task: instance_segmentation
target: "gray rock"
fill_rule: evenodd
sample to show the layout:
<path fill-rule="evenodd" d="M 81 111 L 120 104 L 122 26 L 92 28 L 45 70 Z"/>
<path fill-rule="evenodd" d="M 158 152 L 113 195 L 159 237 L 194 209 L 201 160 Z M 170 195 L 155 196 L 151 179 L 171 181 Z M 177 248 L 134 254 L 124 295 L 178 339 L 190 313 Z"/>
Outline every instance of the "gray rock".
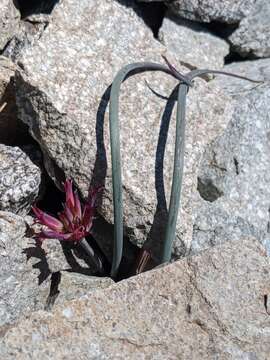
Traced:
<path fill-rule="evenodd" d="M 224 69 L 234 73 L 252 78 L 265 83 L 265 84 L 269 84 L 270 78 L 270 59 L 261 59 L 259 60 L 246 61 L 240 62 L 236 62 L 225 66 Z M 238 95 L 240 99 L 247 93 L 255 91 L 257 87 L 261 87 L 261 84 L 254 84 L 234 78 L 222 76 L 215 79 L 215 83 L 223 89 L 227 93 L 228 93 L 237 100 Z"/>
<path fill-rule="evenodd" d="M 14 0 L 0 0 L 0 48 L 1 54 L 12 59 L 14 61 L 18 58 L 20 51 L 25 47 L 36 41 L 41 35 L 49 21 L 49 15 L 45 14 L 33 14 L 25 17 L 22 21 L 20 12 L 15 5 L 18 2 Z M 42 10 L 42 7 L 41 7 L 35 10 Z M 47 5 L 48 1 L 46 1 Z"/>
<path fill-rule="evenodd" d="M 270 340 L 269 329 L 270 325 L 269 306 L 270 287 L 269 283 L 270 267 L 269 260 L 259 242 L 243 238 L 214 248 L 197 256 L 184 259 L 173 264 L 118 283 L 104 290 L 96 291 L 79 300 L 65 303 L 55 308 L 52 313 L 38 312 L 9 329 L 5 329 L 5 334 L 0 343 L 0 353 L 3 359 L 68 359 L 79 358 L 83 360 L 94 359 L 195 359 L 267 359 L 270 351 Z"/>
<path fill-rule="evenodd" d="M 1 280 L 0 293 L 0 322 L 1 326 L 5 324 L 14 322 L 18 317 L 23 316 L 34 310 L 41 309 L 38 303 L 44 298 L 48 297 L 48 287 L 50 285 L 45 282 L 39 285 L 38 277 L 40 274 L 39 266 L 33 268 L 33 263 L 27 261 L 27 256 L 26 252 L 29 247 L 31 248 L 31 239 L 25 237 L 26 225 L 24 219 L 14 214 L 0 211 L 0 276 Z"/>
<path fill-rule="evenodd" d="M 233 211 L 226 211 L 218 202 L 210 203 L 206 201 L 200 201 L 198 208 L 198 212 L 195 218 L 193 232 L 193 240 L 189 252 L 192 254 L 196 254 L 211 247 L 219 245 L 227 241 L 238 239 L 240 237 L 252 237 L 258 239 L 266 248 L 268 255 L 270 255 L 270 235 L 264 230 L 258 228 L 252 224 L 246 219 L 240 216 L 237 216 Z"/>
<path fill-rule="evenodd" d="M 202 22 L 206 22 L 217 21 L 229 24 L 239 23 L 241 19 L 245 18 L 253 9 L 256 0 L 225 0 L 221 1 L 211 0 L 167 0 L 166 2 L 168 6 L 175 14 L 188 19 L 195 20 Z"/>
<path fill-rule="evenodd" d="M 85 196 L 90 184 L 106 184 L 99 211 L 108 223 L 113 223 L 109 137 L 108 132 L 108 113 L 105 109 L 108 101 L 108 91 L 105 93 L 117 71 L 126 63 L 151 60 L 159 63 L 166 49 L 154 39 L 151 32 L 131 8 L 127 8 L 114 1 L 100 2 L 82 0 L 79 9 L 75 0 L 68 0 L 58 4 L 51 15 L 51 21 L 39 41 L 23 51 L 20 61 L 26 73 L 17 73 L 16 81 L 17 93 L 17 102 L 22 120 L 29 125 L 31 132 L 40 145 L 45 157 L 47 169 L 52 178 L 59 184 L 59 168 L 68 177 L 72 178 Z M 174 140 L 173 129 L 166 135 L 171 109 L 175 101 L 169 102 L 164 114 L 165 100 L 155 95 L 144 82 L 161 94 L 168 97 L 177 82 L 164 74 L 152 74 L 138 75 L 130 79 L 123 85 L 120 110 L 123 174 L 125 234 L 135 243 L 141 245 L 150 237 L 154 238 L 156 246 L 162 235 L 166 221 L 166 209 L 165 191 L 168 196 L 171 179 L 174 148 Z M 181 211 L 175 250 L 177 256 L 182 253 L 184 244 L 191 242 L 192 226 L 192 194 L 195 190 L 198 164 L 205 145 L 222 132 L 230 118 L 232 107 L 228 98 L 218 88 L 199 79 L 189 93 L 187 128 L 185 175 Z M 188 71 L 176 61 L 171 53 L 167 52 L 168 58 L 182 71 Z M 108 247 L 112 249 L 112 233 L 108 237 Z M 164 160 L 164 145 L 167 138 L 166 155 Z M 160 132 L 160 119 L 163 113 L 162 128 Z M 104 235 L 104 227 L 96 231 Z M 109 19 L 104 27 L 104 18 Z M 90 25 L 86 18 L 92 18 Z M 159 202 L 157 211 L 157 196 Z"/>
<path fill-rule="evenodd" d="M 0 211 L 0 323 L 0 327 L 14 322 L 20 317 L 28 316 L 33 311 L 46 308 L 50 309 L 53 304 L 62 302 L 80 297 L 97 288 L 104 288 L 112 283 L 112 279 L 102 278 L 95 278 L 80 274 L 61 272 L 61 276 L 57 276 L 61 270 L 69 270 L 76 271 L 69 264 L 58 241 L 50 240 L 43 243 L 42 248 L 36 246 L 35 241 L 30 236 L 27 224 L 32 224 L 32 220 L 29 216 L 25 219 L 17 215 L 7 212 Z"/>
<path fill-rule="evenodd" d="M 3 50 L 6 45 L 16 32 L 19 27 L 20 18 L 20 14 L 16 7 L 15 8 L 14 1 L 12 0 L 1 0 L 0 3 L 0 50 Z"/>
<path fill-rule="evenodd" d="M 0 210 L 12 211 L 12 212 L 20 214 L 25 214 L 29 211 L 32 204 L 36 201 L 39 191 L 41 180 L 41 170 L 35 165 L 31 161 L 26 154 L 17 147 L 11 147 L 1 144 L 0 145 Z"/>
<path fill-rule="evenodd" d="M 78 299 L 88 294 L 92 291 L 96 291 L 98 289 L 105 289 L 115 283 L 111 278 L 90 276 L 79 273 L 62 271 L 54 274 L 55 278 L 57 275 L 57 285 L 55 289 L 54 288 L 55 295 L 52 296 L 52 302 L 51 299 L 46 303 L 53 303 L 54 305 L 58 305 L 71 300 Z"/>
<path fill-rule="evenodd" d="M 241 56 L 245 57 L 254 58 L 265 58 L 270 56 L 270 27 L 269 23 L 270 13 L 270 2 L 267 0 L 258 0 L 255 7 L 247 17 L 241 21 L 238 29 L 231 35 L 229 39 L 232 45 L 234 51 L 238 52 Z"/>
<path fill-rule="evenodd" d="M 17 67 L 12 61 L 4 56 L 0 56 L 0 143 L 8 145 L 12 145 L 29 143 L 30 136 L 26 125 L 18 119 L 17 115 L 17 111 L 13 78 Z"/>
<path fill-rule="evenodd" d="M 14 75 L 16 67 L 11 61 L 0 55 L 0 142 L 8 144 L 13 142 L 17 135 L 17 121 L 16 106 L 15 95 L 14 90 L 11 85 L 11 79 Z"/>
<path fill-rule="evenodd" d="M 162 26 L 159 32 L 159 37 L 162 43 L 171 51 L 175 53 L 178 59 L 185 63 L 187 63 L 200 68 L 205 68 L 218 69 L 224 66 L 224 57 L 228 54 L 229 50 L 228 44 L 223 40 L 209 33 L 199 24 L 186 20 L 177 18 L 169 14 L 163 21 Z"/>
<path fill-rule="evenodd" d="M 270 100 L 270 60 L 265 60 L 239 63 L 225 67 L 226 70 L 247 76 L 264 80 L 264 84 L 256 87 L 251 84 L 245 84 L 240 80 L 227 78 L 215 81 L 226 90 L 230 92 L 236 102 L 235 108 L 232 119 L 224 133 L 207 147 L 200 166 L 198 180 L 198 189 L 201 196 L 204 200 L 198 201 L 197 216 L 194 222 L 194 229 L 192 251 L 197 251 L 235 237 L 251 235 L 255 236 L 265 244 L 270 254 L 270 218 L 269 214 L 270 204 L 270 192 L 269 188 L 270 174 L 269 141 L 270 127 L 269 108 Z"/>
<path fill-rule="evenodd" d="M 5 48 L 2 54 L 6 57 L 10 58 L 12 61 L 16 62 L 20 55 L 20 53 L 25 47 L 29 46 L 39 39 L 49 22 L 49 15 L 43 14 L 33 15 L 29 16 L 20 22 L 18 28 L 16 32 L 10 41 Z"/>

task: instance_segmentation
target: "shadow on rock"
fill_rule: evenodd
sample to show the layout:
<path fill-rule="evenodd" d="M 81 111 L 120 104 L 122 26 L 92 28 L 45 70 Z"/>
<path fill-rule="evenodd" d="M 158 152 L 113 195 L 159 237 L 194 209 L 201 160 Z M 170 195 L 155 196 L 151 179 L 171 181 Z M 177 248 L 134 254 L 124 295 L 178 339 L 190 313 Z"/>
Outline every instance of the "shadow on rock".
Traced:
<path fill-rule="evenodd" d="M 35 240 L 35 246 L 29 247 L 24 249 L 22 253 L 26 254 L 26 258 L 28 262 L 31 258 L 35 258 L 41 260 L 32 266 L 35 269 L 39 269 L 40 273 L 38 277 L 38 282 L 40 286 L 50 275 L 51 274 L 46 257 L 46 252 L 41 247 L 38 241 L 39 240 Z"/>

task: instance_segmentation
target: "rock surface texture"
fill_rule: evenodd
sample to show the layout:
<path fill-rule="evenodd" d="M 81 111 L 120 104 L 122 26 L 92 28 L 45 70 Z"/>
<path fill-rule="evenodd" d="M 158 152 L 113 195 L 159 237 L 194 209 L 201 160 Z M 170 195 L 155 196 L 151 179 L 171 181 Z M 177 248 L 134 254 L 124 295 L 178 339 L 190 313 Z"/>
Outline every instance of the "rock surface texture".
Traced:
<path fill-rule="evenodd" d="M 25 214 L 29 211 L 32 204 L 36 201 L 39 191 L 41 180 L 41 170 L 35 165 L 31 161 L 27 155 L 22 150 L 17 147 L 12 147 L 0 144 L 0 210 L 12 211 L 12 212 L 20 214 Z"/>
<path fill-rule="evenodd" d="M 270 192 L 269 188 L 270 174 L 269 142 L 270 136 L 270 61 L 268 59 L 255 61 L 238 63 L 224 67 L 228 71 L 266 81 L 259 86 L 230 78 L 219 79 L 215 80 L 226 91 L 230 93 L 236 103 L 232 119 L 224 133 L 210 144 L 206 149 L 200 166 L 198 178 L 198 189 L 201 196 L 194 225 L 192 250 L 197 251 L 212 246 L 229 239 L 252 235 L 261 240 L 270 252 L 270 219 L 269 215 L 270 203 Z"/>
<path fill-rule="evenodd" d="M 239 21 L 248 15 L 252 10 L 256 1 L 257 0 L 225 0 L 221 1 L 211 0 L 167 0 L 166 3 L 173 12 L 181 17 L 202 22 L 206 22 L 217 21 L 229 24 L 239 23 Z"/>
<path fill-rule="evenodd" d="M 14 322 L 17 318 L 25 315 L 31 311 L 43 308 L 39 304 L 42 298 L 46 300 L 48 293 L 48 284 L 43 283 L 39 286 L 38 278 L 40 271 L 38 267 L 33 268 L 33 263 L 27 261 L 27 256 L 26 252 L 31 248 L 31 239 L 25 237 L 26 224 L 23 218 L 8 212 L 0 211 L 0 277 L 1 281 L 0 292 L 0 322 L 1 326 Z M 38 263 L 39 259 L 35 258 L 33 262 Z"/>
<path fill-rule="evenodd" d="M 0 55 L 0 142 L 7 145 L 26 144 L 29 142 L 30 135 L 29 137 L 27 126 L 17 118 L 17 110 L 15 94 L 14 84 L 13 80 L 17 67 L 11 60 L 4 56 Z"/>
<path fill-rule="evenodd" d="M 14 35 L 5 48 L 3 52 L 3 55 L 11 59 L 15 62 L 19 57 L 21 52 L 25 47 L 29 46 L 39 39 L 42 33 L 48 24 L 49 20 L 49 15 L 43 14 L 36 15 L 32 15 L 27 17 L 20 21 L 19 26 L 17 30 Z"/>
<path fill-rule="evenodd" d="M 199 255 L 179 261 L 173 264 L 121 282 L 107 289 L 95 292 L 79 300 L 64 303 L 49 314 L 45 312 L 37 312 L 9 329 L 2 330 L 5 334 L 0 343 L 0 353 L 3 359 L 68 359 L 79 358 L 83 360 L 94 359 L 208 359 L 268 359 L 270 351 L 270 325 L 269 306 L 270 286 L 269 282 L 270 270 L 269 260 L 260 244 L 253 239 L 241 239 L 212 249 Z"/>
<path fill-rule="evenodd" d="M 36 310 L 40 310 L 46 308 L 50 309 L 54 303 L 62 304 L 62 301 L 74 299 L 84 295 L 97 288 L 103 288 L 112 284 L 112 280 L 105 278 L 95 278 L 80 274 L 68 273 L 61 270 L 78 270 L 83 271 L 88 269 L 82 267 L 73 269 L 67 261 L 66 255 L 71 259 L 67 249 L 64 253 L 62 248 L 58 241 L 45 241 L 41 248 L 36 246 L 35 242 L 27 233 L 27 223 L 31 222 L 30 218 L 25 219 L 9 212 L 0 211 L 0 319 L 0 337 L 1 335 L 1 327 L 6 326 Z M 76 258 L 73 255 L 73 263 Z M 3 357 L 0 350 L 0 358 Z"/>
<path fill-rule="evenodd" d="M 115 283 L 111 278 L 103 277 L 97 277 L 85 275 L 78 273 L 70 272 L 66 271 L 62 271 L 58 274 L 60 275 L 58 289 L 55 305 L 64 303 L 64 302 L 80 298 L 88 294 L 92 291 L 99 289 L 104 289 Z"/>
<path fill-rule="evenodd" d="M 113 222 L 109 139 L 108 134 L 108 114 L 105 110 L 108 100 L 108 88 L 117 71 L 129 62 L 147 61 L 162 62 L 161 55 L 165 53 L 180 71 L 188 71 L 185 67 L 178 64 L 170 52 L 166 52 L 166 48 L 153 39 L 153 35 L 131 8 L 127 8 L 114 1 L 99 2 L 86 0 L 81 1 L 79 8 L 76 0 L 67 0 L 59 3 L 52 12 L 50 22 L 39 41 L 34 45 L 25 49 L 20 57 L 20 63 L 26 71 L 16 75 L 17 99 L 21 119 L 29 125 L 31 132 L 40 145 L 44 154 L 49 175 L 59 183 L 59 169 L 72 178 L 83 194 L 87 194 L 89 184 L 106 185 L 99 211 L 109 223 Z M 123 173 L 125 234 L 133 241 L 141 245 L 148 237 L 154 237 L 156 242 L 161 239 L 166 217 L 166 206 L 165 191 L 167 196 L 171 180 L 174 146 L 174 119 L 168 134 L 169 120 L 174 103 L 172 99 L 168 102 L 154 94 L 149 87 L 167 97 L 177 83 L 166 74 L 151 74 L 145 75 L 137 75 L 126 82 L 122 87 L 122 95 L 120 101 L 121 140 Z M 191 196 L 196 187 L 198 163 L 206 144 L 222 132 L 229 120 L 232 109 L 229 99 L 215 86 L 199 79 L 189 93 L 187 125 L 185 176 L 181 209 L 174 252 L 176 256 L 182 254 L 184 245 L 190 243 L 192 232 L 192 201 Z M 104 27 L 104 16 L 109 20 Z M 111 247 L 111 234 L 108 240 Z M 166 153 L 164 148 L 167 140 Z M 92 19 L 89 25 L 88 17 Z"/>
<path fill-rule="evenodd" d="M 17 138 L 20 127 L 20 125 L 17 119 L 16 102 L 14 89 L 11 80 L 15 73 L 16 67 L 10 60 L 3 56 L 0 56 L 0 143 L 10 144 L 14 143 L 15 139 Z"/>
<path fill-rule="evenodd" d="M 167 14 L 168 16 L 164 18 L 159 34 L 160 41 L 166 46 L 166 48 L 176 55 L 176 57 L 184 63 L 190 64 L 197 67 L 202 68 L 220 69 L 224 64 L 224 58 L 229 52 L 228 44 L 223 40 L 207 32 L 203 27 L 196 23 L 175 17 L 170 14 Z"/>
<path fill-rule="evenodd" d="M 18 29 L 19 27 L 20 17 L 20 13 L 15 6 L 13 0 L 0 0 L 0 51 L 4 49 L 8 42 L 14 35 Z"/>
<path fill-rule="evenodd" d="M 229 39 L 232 45 L 234 50 L 244 57 L 255 58 L 265 58 L 270 56 L 270 21 L 269 23 L 270 15 L 270 2 L 267 0 L 258 0 L 254 8 L 246 18 L 242 20 L 240 24 L 238 29 L 231 35 Z"/>

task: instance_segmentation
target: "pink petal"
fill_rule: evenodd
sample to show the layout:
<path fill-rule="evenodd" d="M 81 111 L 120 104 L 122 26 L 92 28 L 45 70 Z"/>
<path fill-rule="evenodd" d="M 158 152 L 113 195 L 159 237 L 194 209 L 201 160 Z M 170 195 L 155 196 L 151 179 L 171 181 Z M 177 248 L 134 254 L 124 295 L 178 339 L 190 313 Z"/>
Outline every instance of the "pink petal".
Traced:
<path fill-rule="evenodd" d="M 96 203 L 98 193 L 102 191 L 103 189 L 103 187 L 97 187 L 90 190 L 89 191 L 87 203 L 84 208 L 83 215 L 82 223 L 85 227 L 87 232 L 89 232 L 92 226 L 94 214 L 95 213 Z"/>
<path fill-rule="evenodd" d="M 91 205 L 86 204 L 84 208 L 83 215 L 82 223 L 85 228 L 87 232 L 89 232 L 92 226 L 93 219 L 94 213 L 95 208 L 90 206 Z"/>
<path fill-rule="evenodd" d="M 71 228 L 72 227 L 69 221 L 64 213 L 65 212 L 60 212 L 62 213 L 58 213 L 58 216 L 61 221 L 63 224 L 65 229 L 69 231 Z"/>
<path fill-rule="evenodd" d="M 67 179 L 64 185 L 65 190 L 66 194 L 66 205 L 71 208 L 73 208 L 75 204 L 73 191 L 72 188 L 72 181 Z"/>
<path fill-rule="evenodd" d="M 63 224 L 57 219 L 44 212 L 35 206 L 33 206 L 32 209 L 39 222 L 44 225 L 55 231 L 59 231 L 59 232 L 63 230 Z"/>
<path fill-rule="evenodd" d="M 71 238 L 73 234 L 71 233 L 59 233 L 54 231 L 46 230 L 41 230 L 43 231 L 39 234 L 39 238 L 42 239 L 48 238 L 52 239 L 65 240 L 72 240 Z"/>
<path fill-rule="evenodd" d="M 75 201 L 74 211 L 74 216 L 75 216 L 80 219 L 82 218 L 82 214 L 81 205 L 78 194 L 77 193 L 76 191 L 74 198 L 75 198 Z"/>
<path fill-rule="evenodd" d="M 70 226 L 73 230 L 74 221 L 74 217 L 72 212 L 68 206 L 66 205 L 64 209 L 63 213 L 66 217 L 70 224 Z"/>

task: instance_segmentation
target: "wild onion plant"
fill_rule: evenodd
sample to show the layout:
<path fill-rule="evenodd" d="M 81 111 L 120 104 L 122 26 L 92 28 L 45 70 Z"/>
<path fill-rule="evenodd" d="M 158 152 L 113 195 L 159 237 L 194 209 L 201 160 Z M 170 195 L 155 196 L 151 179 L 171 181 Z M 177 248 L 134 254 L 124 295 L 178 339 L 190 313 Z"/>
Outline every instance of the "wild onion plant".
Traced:
<path fill-rule="evenodd" d="M 235 74 L 223 71 L 211 70 L 206 69 L 200 70 L 193 70 L 185 74 L 178 72 L 164 57 L 167 67 L 159 64 L 146 62 L 129 64 L 121 69 L 117 74 L 112 84 L 110 98 L 110 115 L 109 113 L 112 168 L 113 192 L 114 216 L 114 249 L 111 276 L 116 277 L 122 257 L 123 249 L 123 213 L 122 190 L 121 164 L 120 145 L 119 118 L 119 97 L 121 84 L 132 75 L 148 71 L 161 71 L 176 78 L 179 82 L 177 104 L 175 145 L 173 175 L 171 191 L 168 217 L 160 262 L 162 263 L 170 261 L 173 242 L 175 238 L 176 225 L 180 203 L 180 199 L 182 183 L 184 162 L 185 134 L 185 129 L 186 123 L 185 119 L 186 105 L 186 100 L 189 87 L 193 87 L 193 82 L 196 77 L 201 77 L 207 74 L 217 74 L 229 76 L 257 83 L 261 83 L 259 81 Z M 144 271 L 145 267 L 151 256 L 147 250 L 141 252 L 141 258 L 138 262 L 138 267 L 135 272 L 138 273 Z"/>
<path fill-rule="evenodd" d="M 175 238 L 176 225 L 180 203 L 181 188 L 182 184 L 184 162 L 185 130 L 186 123 L 185 119 L 186 105 L 186 100 L 189 88 L 193 86 L 193 82 L 196 77 L 201 77 L 207 74 L 219 74 L 233 77 L 257 83 L 261 82 L 246 77 L 235 74 L 222 71 L 212 70 L 193 70 L 185 74 L 179 72 L 164 58 L 167 66 L 159 64 L 146 62 L 129 64 L 121 69 L 117 74 L 111 86 L 109 115 L 112 168 L 113 195 L 114 217 L 114 242 L 113 257 L 111 269 L 111 276 L 116 279 L 122 257 L 123 251 L 123 210 L 121 164 L 119 118 L 119 99 L 121 84 L 131 76 L 140 73 L 148 71 L 160 71 L 172 76 L 179 81 L 177 103 L 175 147 L 173 174 L 168 217 L 160 262 L 162 263 L 170 261 L 173 242 Z M 96 198 L 101 189 L 95 189 L 90 191 L 86 203 L 83 208 L 77 193 L 73 192 L 71 180 L 67 180 L 65 184 L 66 200 L 63 211 L 58 214 L 58 219 L 47 214 L 35 206 L 33 207 L 33 211 L 39 223 L 46 226 L 47 230 L 43 230 L 36 235 L 41 241 L 46 238 L 54 238 L 64 241 L 70 241 L 81 246 L 88 256 L 90 261 L 96 269 L 99 274 L 105 274 L 103 262 L 100 256 L 86 240 L 85 237 L 90 234 L 94 217 Z M 135 274 L 142 272 L 147 268 L 148 262 L 152 260 L 149 251 L 142 249 L 136 263 Z"/>

